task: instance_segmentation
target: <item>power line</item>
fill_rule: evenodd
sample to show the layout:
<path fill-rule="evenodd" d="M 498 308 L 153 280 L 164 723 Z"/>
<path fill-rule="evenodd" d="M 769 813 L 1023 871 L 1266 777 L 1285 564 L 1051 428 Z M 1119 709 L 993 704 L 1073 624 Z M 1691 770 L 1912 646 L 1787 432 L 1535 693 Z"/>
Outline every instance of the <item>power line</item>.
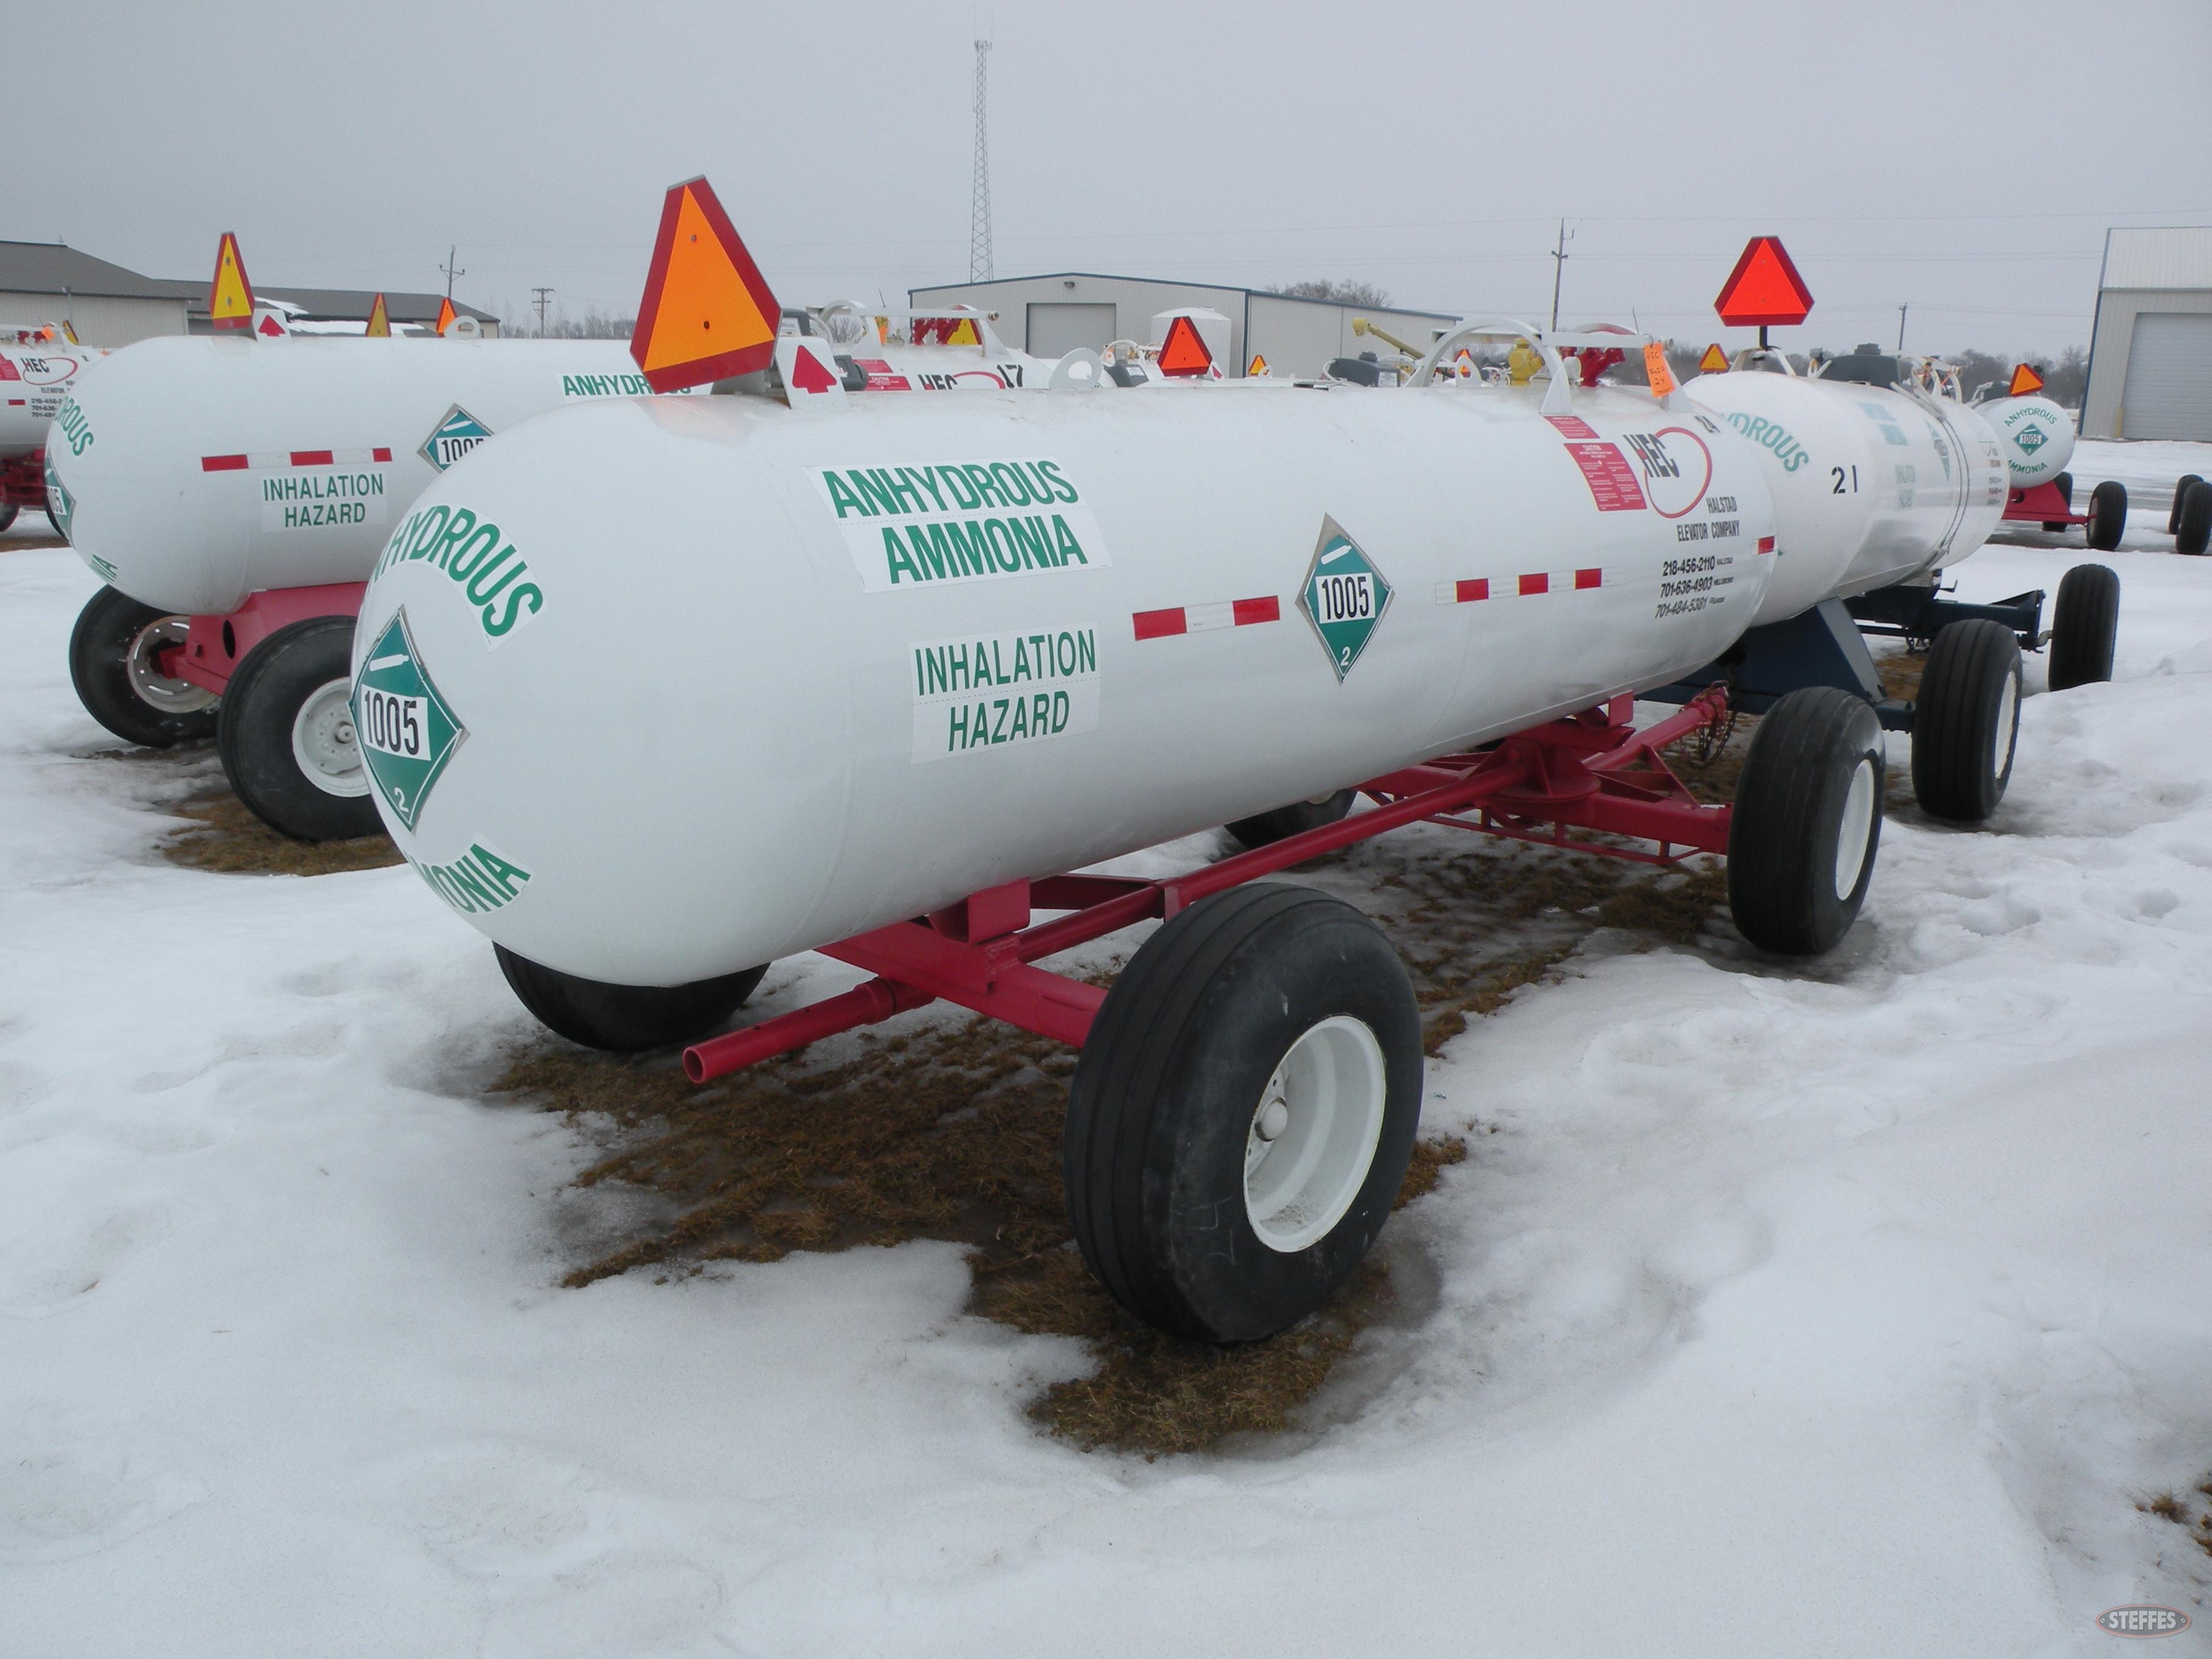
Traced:
<path fill-rule="evenodd" d="M 549 297 L 556 289 L 550 286 L 535 286 L 532 290 L 536 297 L 534 303 L 538 313 L 540 338 L 544 337 L 545 322 Z"/>

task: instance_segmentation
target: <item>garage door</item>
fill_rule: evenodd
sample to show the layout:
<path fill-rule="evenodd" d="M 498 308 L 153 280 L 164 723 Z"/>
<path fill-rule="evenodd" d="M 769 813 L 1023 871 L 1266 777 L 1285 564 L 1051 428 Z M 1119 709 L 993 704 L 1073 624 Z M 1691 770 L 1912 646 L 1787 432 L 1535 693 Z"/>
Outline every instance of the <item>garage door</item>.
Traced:
<path fill-rule="evenodd" d="M 2212 313 L 2151 313 L 2138 314 L 2135 323 L 2122 405 L 2121 435 L 2130 439 L 2212 440 Z"/>
<path fill-rule="evenodd" d="M 1057 358 L 1079 347 L 1101 351 L 1116 337 L 1116 307 L 1111 303 L 1030 303 L 1027 308 L 1027 352 L 1037 357 Z"/>

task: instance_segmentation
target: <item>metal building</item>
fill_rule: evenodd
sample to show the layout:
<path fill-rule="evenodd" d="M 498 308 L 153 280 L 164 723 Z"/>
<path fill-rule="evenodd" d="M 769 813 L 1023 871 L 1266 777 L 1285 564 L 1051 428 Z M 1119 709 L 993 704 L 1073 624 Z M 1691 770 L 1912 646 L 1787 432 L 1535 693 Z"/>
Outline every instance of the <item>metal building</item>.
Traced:
<path fill-rule="evenodd" d="M 0 241 L 0 326 L 12 329 L 65 321 L 71 324 L 81 343 L 88 346 L 115 347 L 152 336 L 187 332 L 188 301 L 185 284 L 149 278 L 62 244 Z M 207 284 L 202 283 L 199 302 L 204 311 Z"/>
<path fill-rule="evenodd" d="M 153 336 L 209 332 L 210 281 L 150 278 L 59 243 L 0 241 L 0 329 L 68 321 L 84 346 L 114 348 Z M 257 297 L 293 307 L 295 320 L 309 323 L 367 322 L 374 291 L 256 287 Z M 434 325 L 442 297 L 441 294 L 387 293 L 387 314 L 395 324 Z M 498 333 L 498 321 L 490 313 L 456 302 L 457 313 L 477 319 L 488 334 Z"/>
<path fill-rule="evenodd" d="M 1352 318 L 1364 316 L 1402 340 L 1422 348 L 1460 319 L 1453 314 L 1294 297 L 1242 288 L 1081 272 L 1060 273 L 928 287 L 908 290 L 912 306 L 971 305 L 994 315 L 1000 337 L 1036 356 L 1055 357 L 1079 346 L 1099 350 L 1118 338 L 1152 343 L 1152 319 L 1161 313 L 1184 307 L 1209 307 L 1231 319 L 1232 364 L 1224 363 L 1224 371 L 1242 374 L 1255 354 L 1263 356 L 1273 374 L 1317 375 L 1332 360 L 1376 349 L 1376 342 L 1352 334 Z"/>
<path fill-rule="evenodd" d="M 2098 298 L 2081 430 L 2086 436 L 2103 438 L 2212 440 L 2212 227 L 2146 228 L 2116 228 L 2108 231 Z"/>

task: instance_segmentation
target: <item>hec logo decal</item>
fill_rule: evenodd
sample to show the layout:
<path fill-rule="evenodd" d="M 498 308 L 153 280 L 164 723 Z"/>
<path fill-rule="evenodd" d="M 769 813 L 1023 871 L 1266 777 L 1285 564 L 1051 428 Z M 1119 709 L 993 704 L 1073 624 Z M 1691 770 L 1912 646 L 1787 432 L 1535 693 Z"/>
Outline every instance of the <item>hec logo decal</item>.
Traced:
<path fill-rule="evenodd" d="M 429 678 L 413 642 L 403 606 L 390 621 L 368 653 L 351 696 L 356 730 L 364 763 L 377 788 L 405 827 L 413 831 L 430 792 L 467 732 Z"/>
<path fill-rule="evenodd" d="M 490 429 L 456 403 L 453 404 L 417 452 L 441 473 L 492 434 Z"/>
<path fill-rule="evenodd" d="M 1392 599 L 1394 591 L 1374 563 L 1332 518 L 1325 516 L 1318 544 L 1299 596 L 1299 602 L 1328 654 L 1334 672 L 1340 684 L 1362 655 Z"/>

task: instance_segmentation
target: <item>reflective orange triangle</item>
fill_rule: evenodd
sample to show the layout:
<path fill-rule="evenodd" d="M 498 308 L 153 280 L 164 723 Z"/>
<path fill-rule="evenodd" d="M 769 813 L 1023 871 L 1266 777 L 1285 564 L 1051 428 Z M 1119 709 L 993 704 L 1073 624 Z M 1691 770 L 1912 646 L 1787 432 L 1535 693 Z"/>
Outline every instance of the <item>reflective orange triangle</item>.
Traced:
<path fill-rule="evenodd" d="M 375 295 L 365 330 L 366 337 L 389 337 L 392 332 L 385 295 L 380 292 Z"/>
<path fill-rule="evenodd" d="M 217 262 L 210 289 L 210 313 L 213 328 L 218 331 L 250 330 L 254 304 L 252 291 L 234 234 L 225 232 L 219 244 Z"/>
<path fill-rule="evenodd" d="M 1212 365 L 1212 356 L 1192 319 L 1185 314 L 1173 318 L 1157 360 L 1162 374 L 1171 376 L 1198 376 L 1206 374 Z"/>
<path fill-rule="evenodd" d="M 629 350 L 651 386 L 664 392 L 758 371 L 772 361 L 779 312 L 776 301 L 707 181 L 702 177 L 672 187 L 665 198 L 660 230 Z"/>
<path fill-rule="evenodd" d="M 1714 305 L 1723 321 L 1732 326 L 1792 325 L 1802 323 L 1812 307 L 1813 299 L 1778 237 L 1760 236 L 1750 240 Z"/>
<path fill-rule="evenodd" d="M 435 332 L 441 336 L 445 335 L 456 319 L 458 314 L 449 296 L 443 299 L 434 324 Z"/>
<path fill-rule="evenodd" d="M 1715 374 L 1727 372 L 1729 368 L 1729 360 L 1718 343 L 1715 343 L 1708 346 L 1699 360 L 1698 368 L 1701 374 Z"/>
<path fill-rule="evenodd" d="M 1255 354 L 1248 368 L 1248 377 L 1267 376 L 1269 372 L 1264 356 Z"/>
<path fill-rule="evenodd" d="M 2017 366 L 2009 385 L 2008 394 L 2013 397 L 2023 397 L 2042 391 L 2045 384 L 2042 377 L 2029 365 L 2024 362 Z"/>

